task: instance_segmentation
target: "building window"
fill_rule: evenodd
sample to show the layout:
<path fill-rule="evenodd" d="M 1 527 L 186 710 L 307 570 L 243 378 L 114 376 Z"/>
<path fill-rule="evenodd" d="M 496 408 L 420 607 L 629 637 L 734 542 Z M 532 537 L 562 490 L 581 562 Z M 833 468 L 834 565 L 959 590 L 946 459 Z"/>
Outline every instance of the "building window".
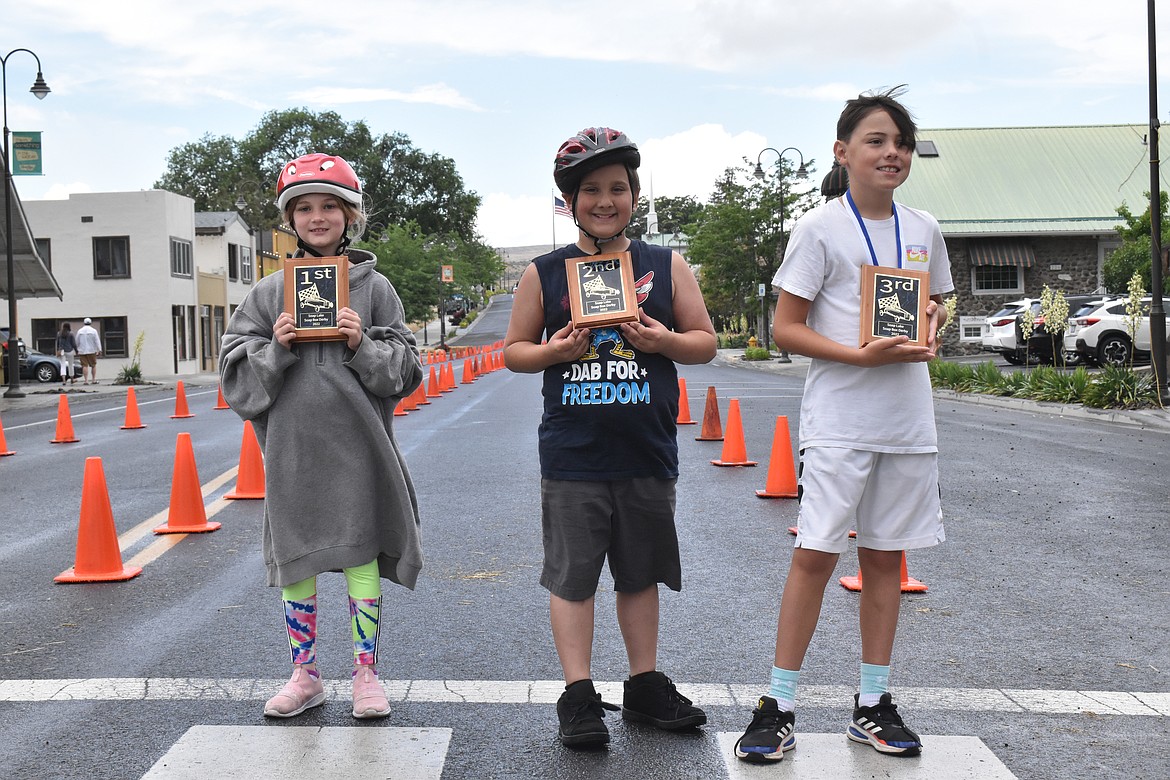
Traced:
<path fill-rule="evenodd" d="M 239 276 L 240 256 L 240 246 L 233 244 L 228 244 L 228 274 L 229 280 L 234 281 L 238 280 Z"/>
<path fill-rule="evenodd" d="M 965 343 L 981 343 L 982 337 L 982 331 L 984 318 L 976 316 L 959 316 L 960 342 Z"/>
<path fill-rule="evenodd" d="M 51 243 L 50 239 L 39 239 L 34 239 L 36 247 L 37 253 L 42 260 L 46 269 L 52 271 L 51 252 Z"/>
<path fill-rule="evenodd" d="M 130 248 L 128 235 L 115 237 L 93 237 L 93 248 L 94 278 L 130 278 Z"/>
<path fill-rule="evenodd" d="M 972 292 L 977 295 L 985 295 L 1023 292 L 1023 269 L 1016 265 L 981 265 L 972 268 Z"/>
<path fill-rule="evenodd" d="M 170 242 L 170 256 L 171 272 L 172 276 L 192 277 L 192 242 L 171 237 Z"/>
<path fill-rule="evenodd" d="M 251 247 L 241 245 L 239 248 L 241 260 L 241 280 L 245 283 L 251 283 L 253 279 L 253 268 L 255 264 L 255 258 L 250 255 Z"/>
<path fill-rule="evenodd" d="M 104 357 L 113 357 L 124 358 L 129 357 L 129 348 L 127 332 L 127 317 L 103 317 L 94 319 L 92 324 L 98 331 L 102 344 Z"/>

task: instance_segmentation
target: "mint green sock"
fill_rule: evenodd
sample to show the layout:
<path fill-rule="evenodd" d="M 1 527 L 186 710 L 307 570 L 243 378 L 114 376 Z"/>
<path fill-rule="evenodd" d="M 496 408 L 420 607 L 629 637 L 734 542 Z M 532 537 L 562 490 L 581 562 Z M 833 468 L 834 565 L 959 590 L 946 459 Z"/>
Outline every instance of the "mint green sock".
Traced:
<path fill-rule="evenodd" d="M 778 710 L 783 711 L 793 711 L 795 706 L 795 694 L 800 674 L 800 670 L 794 671 L 772 666 L 769 694 L 777 701 Z"/>
<path fill-rule="evenodd" d="M 882 694 L 888 691 L 890 667 L 861 663 L 860 668 L 860 691 L 858 701 L 859 706 L 874 706 L 879 702 Z"/>

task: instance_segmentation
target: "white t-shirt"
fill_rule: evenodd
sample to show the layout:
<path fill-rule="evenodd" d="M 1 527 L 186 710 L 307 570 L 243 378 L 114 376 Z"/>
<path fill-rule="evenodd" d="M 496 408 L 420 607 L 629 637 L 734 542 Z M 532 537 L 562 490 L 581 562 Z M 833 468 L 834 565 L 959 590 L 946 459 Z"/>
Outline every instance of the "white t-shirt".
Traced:
<path fill-rule="evenodd" d="M 799 447 L 828 446 L 892 453 L 937 453 L 937 437 L 928 367 L 922 362 L 863 368 L 833 361 L 814 359 L 807 375 L 801 408 Z M 773 279 L 773 285 L 811 302 L 807 323 L 813 330 L 842 344 L 858 348 L 860 325 L 860 266 L 873 262 L 858 220 L 844 198 L 837 198 L 803 215 L 793 230 L 783 263 Z M 904 268 L 930 271 L 930 295 L 953 291 L 948 254 L 936 219 L 928 213 L 898 204 Z M 880 265 L 897 267 L 897 238 L 893 216 L 884 220 L 864 220 Z"/>

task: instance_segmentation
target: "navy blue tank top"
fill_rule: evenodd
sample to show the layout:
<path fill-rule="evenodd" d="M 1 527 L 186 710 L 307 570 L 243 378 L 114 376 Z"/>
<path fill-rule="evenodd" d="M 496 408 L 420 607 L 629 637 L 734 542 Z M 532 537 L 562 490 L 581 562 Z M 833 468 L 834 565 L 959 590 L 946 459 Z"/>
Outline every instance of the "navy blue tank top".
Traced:
<path fill-rule="evenodd" d="M 660 354 L 641 353 L 624 341 L 619 327 L 592 328 L 590 348 L 579 360 L 547 367 L 543 376 L 544 413 L 539 430 L 539 448 L 542 476 L 553 479 L 580 480 L 613 480 L 645 477 L 672 478 L 679 476 L 676 431 L 679 388 L 675 363 Z M 632 240 L 630 247 L 639 306 L 651 317 L 673 330 L 672 250 Z M 542 286 L 546 338 L 565 326 L 571 318 L 565 258 L 588 256 L 573 243 L 534 260 Z"/>

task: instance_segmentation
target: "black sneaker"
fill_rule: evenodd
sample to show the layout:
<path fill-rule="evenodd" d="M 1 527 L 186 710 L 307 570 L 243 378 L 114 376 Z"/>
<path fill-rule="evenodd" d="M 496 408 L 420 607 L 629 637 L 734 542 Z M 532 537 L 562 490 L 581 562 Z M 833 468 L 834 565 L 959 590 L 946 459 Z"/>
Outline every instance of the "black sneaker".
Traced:
<path fill-rule="evenodd" d="M 557 711 L 559 722 L 559 736 L 562 743 L 567 746 L 585 746 L 606 744 L 610 741 L 609 733 L 603 721 L 605 710 L 620 711 L 618 706 L 602 701 L 601 695 L 597 693 L 590 678 L 567 685 L 557 704 Z"/>
<path fill-rule="evenodd" d="M 780 711 L 775 698 L 764 696 L 759 699 L 757 707 L 753 711 L 753 718 L 744 734 L 740 737 L 735 746 L 735 754 L 738 759 L 753 763 L 763 763 L 782 760 L 785 751 L 792 750 L 796 745 L 794 730 L 795 717 L 793 711 Z"/>
<path fill-rule="evenodd" d="M 919 755 L 923 743 L 917 734 L 905 726 L 888 691 L 882 695 L 878 704 L 866 707 L 857 705 L 858 697 L 855 693 L 855 707 L 852 721 L 847 730 L 849 740 L 870 745 L 879 752 L 907 756 Z"/>
<path fill-rule="evenodd" d="M 676 730 L 699 726 L 708 722 L 703 710 L 694 706 L 688 698 L 679 694 L 670 678 L 658 671 L 652 671 L 639 674 L 625 681 L 622 713 L 625 720 L 648 723 L 665 730 Z"/>

